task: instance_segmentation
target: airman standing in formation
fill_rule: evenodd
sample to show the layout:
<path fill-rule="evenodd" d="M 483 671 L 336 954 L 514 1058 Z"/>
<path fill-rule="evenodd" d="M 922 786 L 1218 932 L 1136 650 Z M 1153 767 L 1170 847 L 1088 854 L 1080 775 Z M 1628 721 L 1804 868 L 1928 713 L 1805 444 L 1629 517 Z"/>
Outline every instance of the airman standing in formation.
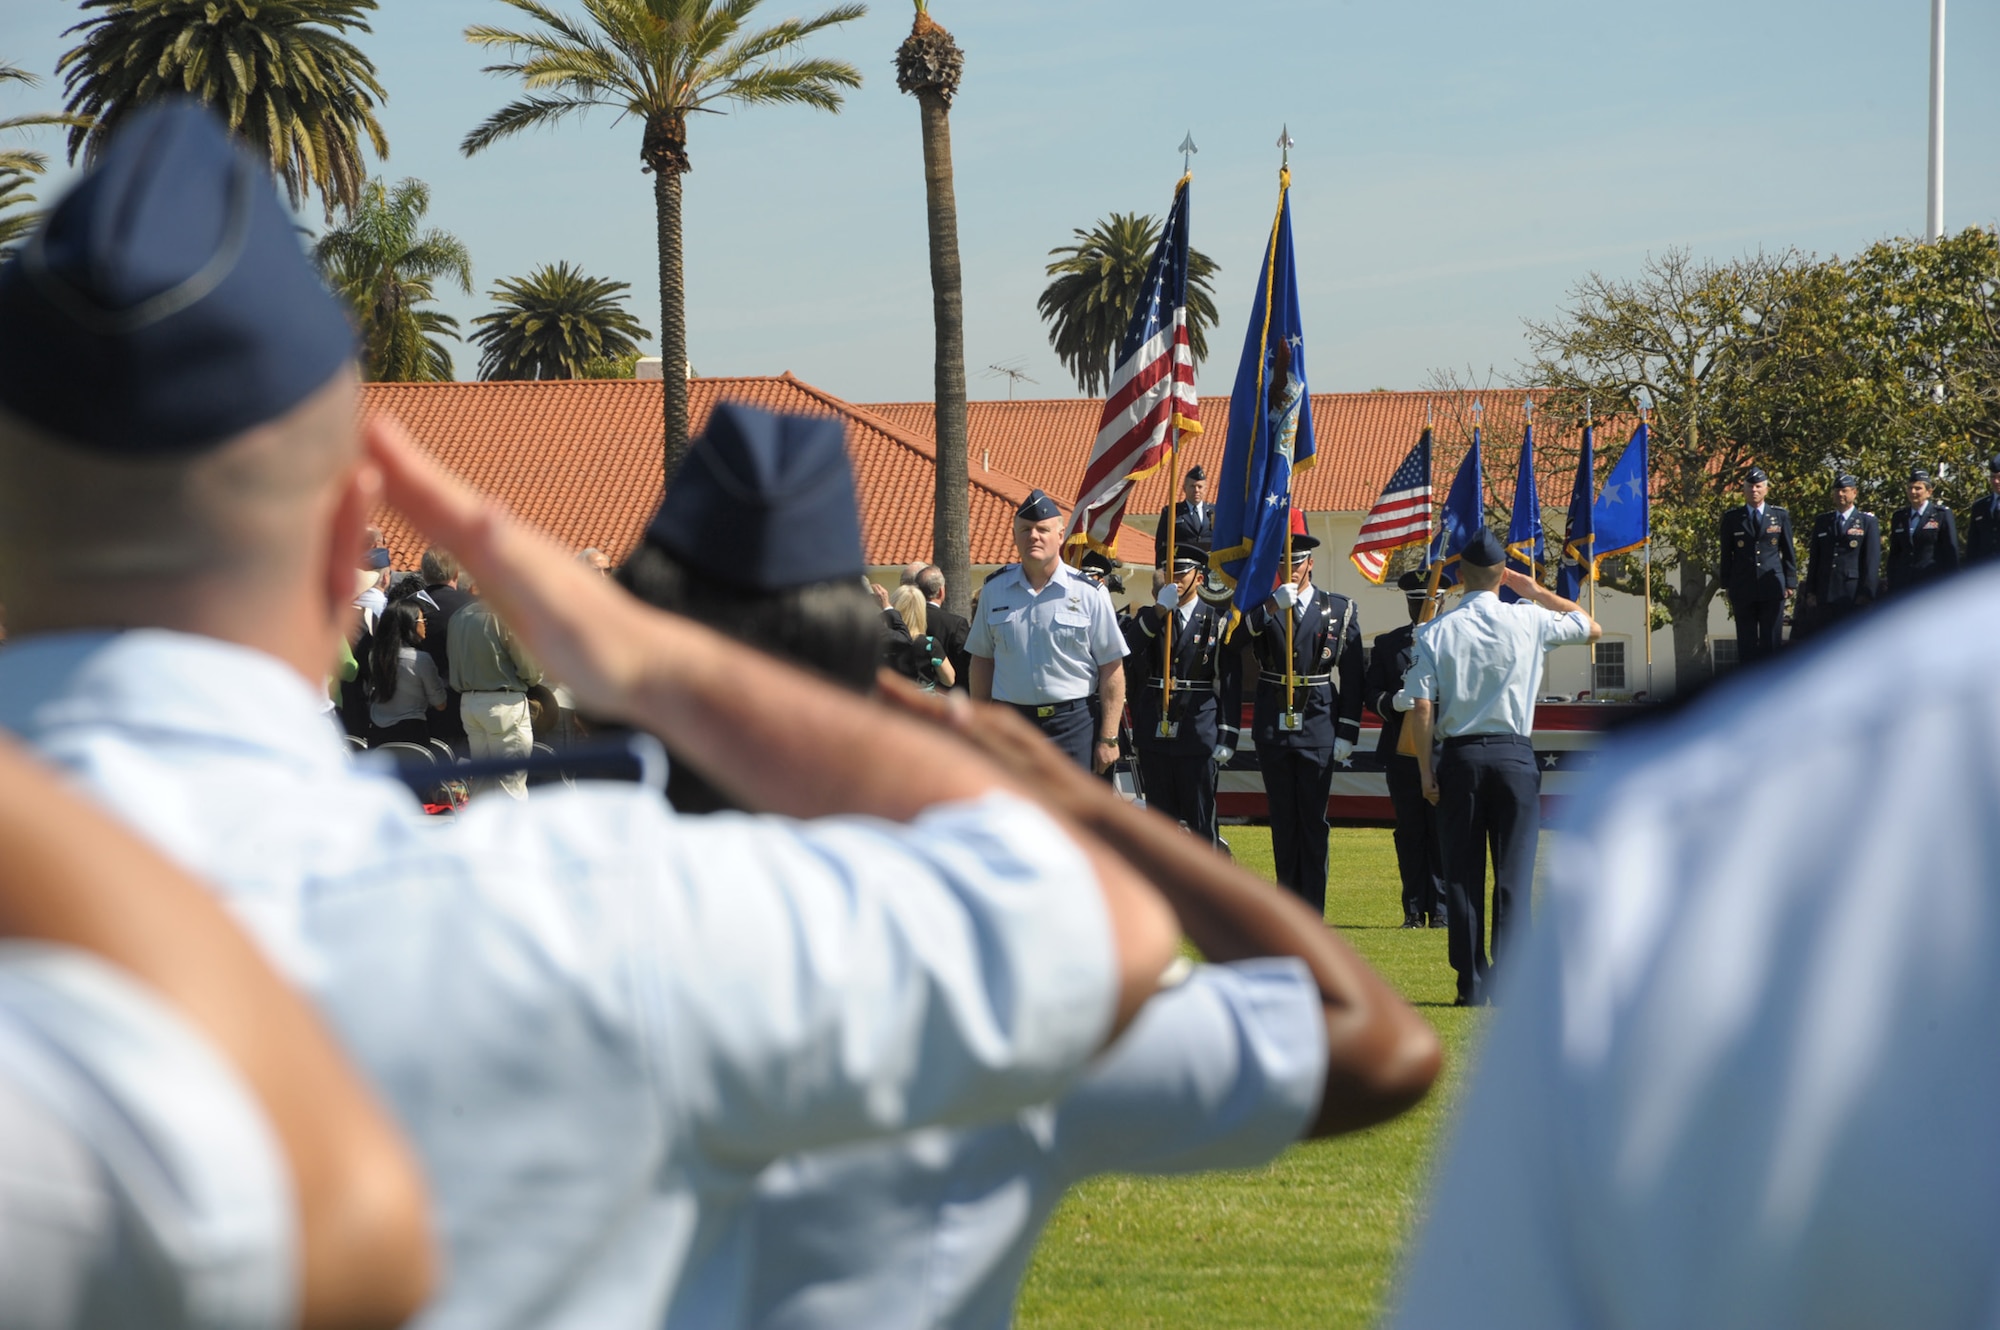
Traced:
<path fill-rule="evenodd" d="M 1745 664 L 1777 652 L 1780 641 L 1784 610 L 1798 582 L 1793 534 L 1788 510 L 1765 503 L 1770 488 L 1767 473 L 1754 467 L 1745 479 L 1745 503 L 1726 512 L 1721 521 L 1721 582 L 1737 625 L 1739 662 Z"/>
<path fill-rule="evenodd" d="M 1875 515 L 1857 509 L 1859 482 L 1856 476 L 1844 473 L 1835 478 L 1836 508 L 1816 518 L 1810 544 L 1801 610 L 1802 626 L 1816 632 L 1873 603 L 1879 597 L 1880 531 Z"/>
<path fill-rule="evenodd" d="M 1363 700 L 1363 654 L 1356 606 L 1347 596 L 1315 589 L 1311 577 L 1316 538 L 1301 533 L 1303 513 L 1293 511 L 1292 576 L 1243 619 L 1250 650 L 1259 666 L 1252 730 L 1267 797 L 1277 880 L 1312 907 L 1324 914 L 1328 839 L 1327 809 L 1334 767 L 1350 759 L 1358 736 Z"/>
<path fill-rule="evenodd" d="M 1995 454 L 1989 461 L 1989 492 L 1974 503 L 1969 515 L 1964 563 L 1970 565 L 1992 560 L 2000 560 L 2000 454 Z"/>
<path fill-rule="evenodd" d="M 1175 545 L 1193 545 L 1206 549 L 1211 547 L 1214 525 L 1214 506 L 1202 502 L 1202 488 L 1206 478 L 1204 468 L 1196 464 L 1184 475 L 1182 483 L 1182 498 L 1161 514 L 1155 533 L 1155 565 L 1159 566 L 1167 554 L 1169 522 L 1175 527 Z"/>
<path fill-rule="evenodd" d="M 1199 838 L 1212 843 L 1216 836 L 1217 767 L 1235 753 L 1241 714 L 1241 653 L 1224 649 L 1230 612 L 1205 601 L 1197 594 L 1207 574 L 1207 552 L 1199 546 L 1176 546 L 1171 579 L 1157 592 L 1155 604 L 1136 613 L 1138 671 L 1130 701 L 1141 786 L 1149 806 L 1186 825 Z M 1166 670 L 1169 615 L 1171 619 L 1171 671 Z"/>
<path fill-rule="evenodd" d="M 1896 511 L 1891 520 L 1887 573 L 1888 591 L 1900 593 L 1958 569 L 1959 561 L 1955 522 L 1951 512 L 1932 497 L 1930 473 L 1920 468 L 1911 470 L 1908 480 L 1909 503 Z"/>
<path fill-rule="evenodd" d="M 1446 893 L 1435 807 L 1423 796 L 1418 760 L 1398 750 L 1406 715 L 1393 703 L 1415 658 L 1415 636 L 1429 593 L 1426 573 L 1414 570 L 1403 574 L 1398 583 L 1408 602 L 1410 622 L 1377 636 L 1369 654 L 1365 685 L 1368 705 L 1381 719 L 1377 750 L 1384 763 L 1387 787 L 1395 818 L 1394 841 L 1402 886 L 1403 928 L 1447 927 Z"/>

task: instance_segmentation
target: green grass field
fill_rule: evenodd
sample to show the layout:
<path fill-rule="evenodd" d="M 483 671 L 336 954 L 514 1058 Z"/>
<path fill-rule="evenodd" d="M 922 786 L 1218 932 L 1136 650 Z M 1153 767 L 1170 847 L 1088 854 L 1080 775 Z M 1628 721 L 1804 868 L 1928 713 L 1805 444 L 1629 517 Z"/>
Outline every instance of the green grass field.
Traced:
<path fill-rule="evenodd" d="M 1450 1006 L 1455 991 L 1442 930 L 1401 930 L 1400 890 L 1389 831 L 1335 829 L 1332 833 L 1328 919 L 1434 1023 L 1446 1047 L 1446 1078 L 1421 1107 L 1388 1125 L 1345 1138 L 1295 1147 L 1268 1169 L 1179 1179 L 1099 1178 L 1070 1195 L 1043 1238 L 1023 1289 L 1017 1323 L 1023 1327 L 1362 1327 L 1380 1314 L 1399 1248 L 1416 1215 L 1432 1150 L 1475 1029 L 1475 1012 Z M 1263 827 L 1224 829 L 1239 863 L 1271 877 L 1270 837 Z"/>

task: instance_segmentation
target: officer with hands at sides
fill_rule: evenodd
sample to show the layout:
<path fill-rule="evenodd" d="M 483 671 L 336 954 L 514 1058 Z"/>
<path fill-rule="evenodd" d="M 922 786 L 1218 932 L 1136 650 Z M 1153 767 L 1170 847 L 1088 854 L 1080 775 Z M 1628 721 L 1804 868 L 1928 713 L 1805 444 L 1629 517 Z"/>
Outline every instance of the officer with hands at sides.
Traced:
<path fill-rule="evenodd" d="M 1887 592 L 1898 593 L 1912 589 L 1926 581 L 1956 571 L 1960 563 L 1954 515 L 1933 497 L 1928 470 L 1918 468 L 1911 470 L 1908 480 L 1908 503 L 1892 515 L 1886 573 Z"/>
<path fill-rule="evenodd" d="M 1969 515 L 1964 563 L 1970 565 L 2000 558 L 2000 454 L 1995 454 L 1989 461 L 1989 493 L 1974 502 Z"/>
<path fill-rule="evenodd" d="M 1234 756 L 1241 711 L 1241 653 L 1224 648 L 1230 614 L 1198 596 L 1208 570 L 1207 552 L 1199 546 L 1176 546 L 1172 578 L 1156 594 L 1155 604 L 1137 612 L 1139 679 L 1131 700 L 1133 735 L 1147 805 L 1185 824 L 1198 838 L 1212 843 L 1216 836 L 1217 767 Z M 1172 670 L 1166 671 L 1170 620 Z"/>
<path fill-rule="evenodd" d="M 1489 1000 L 1492 975 L 1485 944 L 1486 859 L 1489 843 L 1493 849 L 1493 959 L 1496 964 L 1516 906 L 1528 909 L 1540 829 L 1540 767 L 1532 746 L 1534 706 L 1548 649 L 1598 640 L 1602 630 L 1581 608 L 1525 575 L 1505 568 L 1506 549 L 1490 531 L 1481 528 L 1461 552 L 1460 571 L 1466 593 L 1456 607 L 1423 626 L 1416 637 L 1416 655 L 1405 684 L 1424 797 L 1437 804 L 1448 893 L 1448 952 L 1457 976 L 1457 1006 L 1482 1005 Z M 1504 604 L 1495 593 L 1504 585 L 1522 599 Z M 1442 754 L 1433 760 L 1434 740 L 1441 742 Z"/>
<path fill-rule="evenodd" d="M 1835 478 L 1836 509 L 1815 519 L 1803 596 L 1803 614 L 1808 630 L 1816 632 L 1873 603 L 1879 597 L 1880 531 L 1875 515 L 1857 509 L 1859 480 L 1853 474 L 1843 473 Z"/>
<path fill-rule="evenodd" d="M 1388 790 L 1395 816 L 1394 842 L 1401 881 L 1405 928 L 1446 928 L 1447 912 L 1435 807 L 1424 797 L 1417 760 L 1398 751 L 1406 713 L 1395 708 L 1395 699 L 1415 658 L 1415 637 L 1428 596 L 1428 575 L 1420 569 L 1404 573 L 1396 583 L 1406 597 L 1411 622 L 1377 636 L 1369 652 L 1365 678 L 1366 703 L 1381 719 L 1377 750 L 1385 765 Z"/>
<path fill-rule="evenodd" d="M 1167 553 L 1169 522 L 1174 524 L 1176 546 L 1197 546 L 1206 549 L 1211 547 L 1214 523 L 1214 506 L 1204 503 L 1201 497 L 1205 476 L 1205 469 L 1197 464 L 1183 476 L 1181 500 L 1172 505 L 1171 511 L 1163 511 L 1155 531 L 1155 565 L 1160 566 Z"/>
<path fill-rule="evenodd" d="M 1044 491 L 1035 488 L 1017 510 L 1012 529 L 1020 562 L 996 573 L 984 586 L 966 641 L 974 699 L 1011 704 L 1085 769 L 1103 773 L 1119 758 L 1117 726 L 1126 700 L 1122 661 L 1128 650 L 1116 623 L 1116 611 L 1104 587 L 1061 561 L 1064 513 Z"/>
<path fill-rule="evenodd" d="M 1752 468 L 1744 480 L 1745 504 L 1728 510 L 1721 519 L 1721 581 L 1737 624 L 1738 658 L 1743 665 L 1776 652 L 1780 641 L 1783 612 L 1799 580 L 1789 511 L 1765 502 L 1769 489 L 1768 475 L 1760 468 Z"/>
<path fill-rule="evenodd" d="M 1348 597 L 1315 588 L 1311 578 L 1316 538 L 1304 533 L 1303 512 L 1292 511 L 1292 575 L 1242 620 L 1259 672 L 1255 694 L 1253 735 L 1267 797 L 1277 880 L 1316 910 L 1324 912 L 1328 837 L 1327 808 L 1334 766 L 1350 760 L 1358 737 L 1364 690 L 1363 650 L 1356 606 Z"/>

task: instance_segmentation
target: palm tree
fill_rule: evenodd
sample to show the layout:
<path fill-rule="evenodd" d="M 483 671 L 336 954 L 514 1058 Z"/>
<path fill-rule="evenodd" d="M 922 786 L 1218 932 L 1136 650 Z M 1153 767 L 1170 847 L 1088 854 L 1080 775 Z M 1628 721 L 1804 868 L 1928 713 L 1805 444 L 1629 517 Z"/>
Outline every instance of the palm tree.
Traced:
<path fill-rule="evenodd" d="M 1088 230 L 1074 230 L 1078 243 L 1049 251 L 1061 257 L 1047 266 L 1047 273 L 1056 278 L 1037 299 L 1042 319 L 1050 324 L 1050 343 L 1085 394 L 1095 396 L 1107 390 L 1115 367 L 1114 358 L 1137 304 L 1152 255 L 1160 238 L 1161 223 L 1151 215 L 1114 213 Z M 1197 364 L 1207 357 L 1206 331 L 1217 320 L 1210 281 L 1219 268 L 1208 256 L 1190 248 L 1188 268 L 1188 318 L 1191 350 Z"/>
<path fill-rule="evenodd" d="M 949 110 L 962 80 L 964 57 L 952 36 L 928 14 L 928 0 L 914 0 L 916 12 L 911 32 L 896 52 L 898 88 L 919 103 L 926 191 L 929 248 L 934 304 L 934 397 L 936 456 L 933 559 L 945 576 L 948 594 L 947 607 L 963 616 L 970 610 L 969 487 L 962 275 L 958 246 Z"/>
<path fill-rule="evenodd" d="M 14 243 L 26 236 L 38 221 L 41 213 L 32 207 L 37 197 L 28 191 L 34 179 L 45 171 L 48 162 L 45 154 L 22 147 L 0 147 L 0 260 L 4 257 Z M 0 134 L 42 127 L 87 125 L 81 117 L 59 113 L 47 113 L 0 119 Z M 28 87 L 38 86 L 40 81 L 35 75 L 17 66 L 0 62 L 0 84 L 18 83 Z"/>
<path fill-rule="evenodd" d="M 582 0 L 583 20 L 560 14 L 540 0 L 500 0 L 535 21 L 531 32 L 476 25 L 465 34 L 477 46 L 505 50 L 513 58 L 486 71 L 520 78 L 527 95 L 498 110 L 464 139 L 461 150 L 468 156 L 523 130 L 545 126 L 594 107 L 607 107 L 641 124 L 640 169 L 654 176 L 664 371 L 665 475 L 676 473 L 688 440 L 688 370 L 682 230 L 683 176 L 693 168 L 688 152 L 688 118 L 721 104 L 801 104 L 835 112 L 844 104 L 840 89 L 860 86 L 861 73 L 847 62 L 795 56 L 798 46 L 818 31 L 863 16 L 865 4 L 844 3 L 810 20 L 788 20 L 754 31 L 744 25 L 761 0 Z"/>
<path fill-rule="evenodd" d="M 389 148 L 373 108 L 387 97 L 369 60 L 340 34 L 371 31 L 363 16 L 375 10 L 377 0 L 83 0 L 84 11 L 103 11 L 65 32 L 84 34 L 80 44 L 63 55 L 57 67 L 65 77 L 69 112 L 90 116 L 92 123 L 71 130 L 68 159 L 97 152 L 110 132 L 129 114 L 167 95 L 190 95 L 225 115 L 231 128 L 264 154 L 297 209 L 308 192 L 318 191 L 329 220 L 336 206 L 355 207 L 367 178 L 362 142 L 385 158 Z"/>
<path fill-rule="evenodd" d="M 315 243 L 313 254 L 329 287 L 348 303 L 364 346 L 364 377 L 377 382 L 448 381 L 453 377 L 452 360 L 443 338 L 460 339 L 456 319 L 424 306 L 435 297 L 434 284 L 441 279 L 452 279 L 466 295 L 472 294 L 472 268 L 467 248 L 449 232 L 421 226 L 430 201 L 429 189 L 421 180 L 405 179 L 391 191 L 377 178 L 363 185 L 358 204 L 347 209 L 345 221 Z"/>
<path fill-rule="evenodd" d="M 543 266 L 525 278 L 503 279 L 489 295 L 501 308 L 473 320 L 478 327 L 471 340 L 483 346 L 479 375 L 484 380 L 582 379 L 593 361 L 619 361 L 638 354 L 637 340 L 652 336 L 623 305 L 629 284 L 590 276 L 564 262 Z"/>

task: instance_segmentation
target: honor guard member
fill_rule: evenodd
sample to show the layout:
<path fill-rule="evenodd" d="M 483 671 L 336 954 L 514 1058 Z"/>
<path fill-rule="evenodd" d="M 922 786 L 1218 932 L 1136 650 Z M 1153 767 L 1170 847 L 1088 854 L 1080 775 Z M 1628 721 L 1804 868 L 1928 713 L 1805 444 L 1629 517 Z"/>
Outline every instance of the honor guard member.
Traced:
<path fill-rule="evenodd" d="M 1325 902 L 1328 830 L 1326 813 L 1334 766 L 1350 760 L 1358 736 L 1363 700 L 1364 660 L 1356 605 L 1346 596 L 1314 588 L 1311 576 L 1316 538 L 1303 533 L 1303 513 L 1293 510 L 1292 576 L 1243 619 L 1249 647 L 1259 672 L 1254 697 L 1253 735 L 1267 799 L 1277 881 L 1323 914 Z M 1288 669 L 1294 685 L 1288 697 Z M 1287 661 L 1288 627 L 1292 656 Z"/>
<path fill-rule="evenodd" d="M 1859 480 L 1845 472 L 1835 478 L 1836 510 L 1819 515 L 1814 525 L 1803 592 L 1802 616 L 1809 631 L 1817 632 L 1877 600 L 1880 557 L 1880 532 L 1876 516 L 1857 508 Z"/>
<path fill-rule="evenodd" d="M 1135 615 L 1141 642 L 1135 654 L 1142 665 L 1135 691 L 1128 694 L 1141 783 L 1149 807 L 1183 823 L 1199 838 L 1212 843 L 1216 837 L 1217 766 L 1234 755 L 1241 715 L 1241 653 L 1224 647 L 1230 614 L 1204 601 L 1198 593 L 1207 576 L 1207 553 L 1199 547 L 1176 547 L 1172 579 L 1157 592 L 1155 603 Z M 1172 671 L 1164 670 L 1170 618 Z"/>
<path fill-rule="evenodd" d="M 1969 565 L 2000 559 L 2000 453 L 1989 459 L 1989 492 L 1974 502 L 1969 517 L 1964 562 Z"/>
<path fill-rule="evenodd" d="M 1960 562 L 1954 515 L 1933 497 L 1929 472 L 1921 468 L 1911 470 L 1908 480 L 1908 503 L 1892 515 L 1886 571 L 1887 593 L 1905 592 L 1931 579 L 1956 571 Z"/>
<path fill-rule="evenodd" d="M 1424 797 L 1417 759 L 1398 751 L 1406 713 L 1396 708 L 1395 699 L 1415 658 L 1415 634 L 1428 597 L 1428 577 L 1422 570 L 1405 572 L 1397 582 L 1405 596 L 1411 621 L 1377 637 L 1369 651 L 1365 680 L 1366 705 L 1381 719 L 1377 751 L 1384 764 L 1395 819 L 1394 842 L 1402 887 L 1404 928 L 1444 928 L 1448 917 L 1435 806 Z"/>
<path fill-rule="evenodd" d="M 1202 487 L 1205 481 L 1205 470 L 1197 464 L 1184 475 L 1182 485 L 1182 498 L 1172 506 L 1171 521 L 1175 525 L 1175 546 L 1198 546 L 1206 550 L 1212 543 L 1215 508 L 1202 500 Z M 1155 566 L 1161 566 L 1167 554 L 1170 513 L 1163 511 L 1156 526 L 1155 537 Z"/>
<path fill-rule="evenodd" d="M 973 697 L 1013 705 L 1086 770 L 1105 772 L 1118 759 L 1118 726 L 1126 696 L 1122 660 L 1128 652 L 1105 587 L 1060 560 L 1065 515 L 1047 494 L 1035 488 L 1018 508 L 1012 528 L 1021 563 L 1001 570 L 986 583 L 967 638 Z"/>
<path fill-rule="evenodd" d="M 1531 744 L 1534 708 L 1548 649 L 1598 640 L 1602 630 L 1578 605 L 1549 591 L 1538 581 L 1504 567 L 1506 552 L 1498 538 L 1482 527 L 1463 550 L 1459 566 L 1465 593 L 1459 604 L 1420 629 L 1405 691 L 1413 713 L 1423 794 L 1437 805 L 1448 895 L 1448 952 L 1457 976 L 1457 1006 L 1482 1004 L 1490 998 L 1491 972 L 1515 923 L 1514 909 L 1528 910 L 1540 827 L 1540 765 Z M 1486 948 L 1485 884 L 1489 841 L 1493 849 L 1492 963 Z M 1504 604 L 1495 593 L 1503 585 L 1521 600 Z M 1434 740 L 1443 750 L 1433 762 Z"/>
<path fill-rule="evenodd" d="M 430 463 L 391 419 L 362 417 L 354 329 L 305 254 L 269 171 L 206 108 L 174 99 L 134 113 L 0 273 L 0 590 L 11 636 L 0 656 L 0 724 L 217 891 L 322 1014 L 408 1135 L 430 1186 L 447 1281 L 418 1322 L 428 1330 L 738 1325 L 743 1253 L 726 1245 L 764 1164 L 799 1149 L 1011 1112 L 1058 1095 L 1156 986 L 1178 931 L 1140 876 L 1100 844 L 1052 819 L 966 745 L 630 596 Z M 651 731 L 722 787 L 755 800 L 760 816 L 680 817 L 651 789 L 600 783 L 474 802 L 444 835 L 392 773 L 358 766 L 322 713 L 324 680 L 352 614 L 353 562 L 368 515 L 386 499 L 428 539 L 454 551 L 497 610 L 590 711 Z M 743 411 L 744 451 L 810 496 L 816 516 L 735 536 L 768 579 L 797 566 L 805 546 L 857 521 L 845 470 L 787 471 L 799 438 L 826 426 Z M 678 1297 L 691 1270 L 710 1275 L 700 1306 Z"/>
<path fill-rule="evenodd" d="M 1739 663 L 1746 664 L 1775 652 L 1779 647 L 1785 604 L 1792 598 L 1798 581 L 1792 528 L 1788 510 L 1765 503 L 1769 488 L 1768 475 L 1760 468 L 1752 468 L 1744 482 L 1745 504 L 1728 510 L 1721 519 L 1721 582 L 1736 621 Z"/>

